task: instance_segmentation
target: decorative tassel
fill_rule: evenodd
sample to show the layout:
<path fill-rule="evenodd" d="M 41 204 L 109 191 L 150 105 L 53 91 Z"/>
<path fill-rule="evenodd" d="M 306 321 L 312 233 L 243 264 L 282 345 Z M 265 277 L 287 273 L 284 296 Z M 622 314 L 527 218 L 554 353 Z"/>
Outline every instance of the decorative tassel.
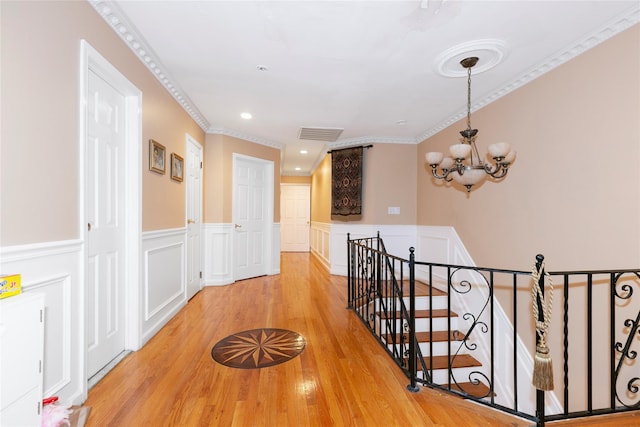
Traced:
<path fill-rule="evenodd" d="M 549 353 L 549 348 L 537 346 L 534 361 L 533 377 L 532 382 L 535 388 L 540 390 L 549 391 L 554 389 L 553 372 L 552 358 Z"/>
<path fill-rule="evenodd" d="M 547 336 L 551 321 L 551 316 L 553 297 L 553 285 L 549 276 L 544 271 L 543 255 L 538 255 L 538 264 L 533 266 L 532 271 L 532 311 L 536 328 L 536 351 L 534 359 L 534 366 L 532 383 L 536 389 L 546 391 L 554 390 L 552 359 L 547 344 Z M 544 277 L 548 279 L 549 287 L 546 297 L 544 291 Z"/>

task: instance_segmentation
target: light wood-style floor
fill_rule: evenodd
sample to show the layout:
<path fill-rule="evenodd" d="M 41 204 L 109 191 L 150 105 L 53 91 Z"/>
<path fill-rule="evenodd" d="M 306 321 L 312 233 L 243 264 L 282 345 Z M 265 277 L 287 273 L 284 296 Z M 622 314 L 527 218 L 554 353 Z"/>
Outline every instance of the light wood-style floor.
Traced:
<path fill-rule="evenodd" d="M 139 351 L 128 356 L 91 390 L 85 405 L 92 407 L 87 427 L 120 426 L 383 426 L 530 426 L 530 422 L 503 414 L 473 403 L 426 388 L 414 394 L 406 390 L 408 380 L 369 333 L 354 313 L 346 309 L 346 277 L 331 276 L 312 255 L 305 253 L 282 253 L 281 275 L 252 279 L 221 287 L 207 287 L 195 296 L 184 309 Z M 280 365 L 259 369 L 234 369 L 216 363 L 211 356 L 212 347 L 220 340 L 234 333 L 256 328 L 281 328 L 298 332 L 306 338 L 306 348 L 298 357 Z M 640 426 L 640 415 L 622 417 L 599 417 L 588 422 L 574 421 L 555 425 Z"/>

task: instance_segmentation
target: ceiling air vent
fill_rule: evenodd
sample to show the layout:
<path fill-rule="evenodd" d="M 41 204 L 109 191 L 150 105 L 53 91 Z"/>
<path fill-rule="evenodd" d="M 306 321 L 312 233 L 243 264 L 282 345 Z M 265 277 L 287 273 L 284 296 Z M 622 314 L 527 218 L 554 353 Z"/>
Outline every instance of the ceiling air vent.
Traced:
<path fill-rule="evenodd" d="M 314 128 L 304 127 L 300 129 L 298 138 L 306 140 L 313 140 L 329 142 L 333 142 L 337 141 L 344 129 L 328 128 Z"/>

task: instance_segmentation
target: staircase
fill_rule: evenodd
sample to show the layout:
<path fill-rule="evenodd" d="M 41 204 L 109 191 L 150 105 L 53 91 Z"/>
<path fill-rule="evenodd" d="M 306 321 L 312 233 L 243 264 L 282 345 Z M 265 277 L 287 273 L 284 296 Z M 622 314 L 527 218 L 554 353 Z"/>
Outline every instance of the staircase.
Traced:
<path fill-rule="evenodd" d="M 419 377 L 430 377 L 433 384 L 477 398 L 484 398 L 491 394 L 490 388 L 482 381 L 471 382 L 469 378 L 473 377 L 475 372 L 482 372 L 482 364 L 468 352 L 464 342 L 466 334 L 460 330 L 458 314 L 447 309 L 447 293 L 434 288 L 431 297 L 429 286 L 416 280 L 416 323 L 416 337 L 422 358 L 417 363 Z M 375 318 L 370 322 L 370 326 L 381 325 L 380 338 L 392 353 L 402 354 L 402 345 L 408 345 L 409 339 L 407 332 L 398 332 L 394 333 L 390 330 L 401 331 L 405 330 L 405 326 L 399 323 L 404 321 L 401 310 L 390 311 L 376 310 Z M 383 295 L 384 300 L 393 305 L 392 301 L 388 296 Z M 404 305 L 408 307 L 408 297 L 404 297 Z M 404 366 L 408 365 L 407 357 L 403 357 Z M 433 310 L 429 307 L 433 302 Z M 433 331 L 429 332 L 432 325 Z M 448 374 L 451 367 L 451 375 Z"/>
<path fill-rule="evenodd" d="M 640 411 L 640 380 L 638 376 L 637 339 L 640 329 L 640 269 L 590 270 L 547 272 L 544 268 L 544 256 L 536 255 L 533 271 L 523 271 L 416 261 L 413 246 L 407 259 L 388 253 L 380 236 L 351 239 L 347 233 L 348 281 L 348 308 L 355 312 L 410 380 L 407 389 L 414 392 L 419 390 L 418 384 L 443 390 L 531 421 L 540 427 L 551 421 Z M 521 316 L 516 312 L 523 298 L 531 306 L 531 284 L 535 276 L 543 294 L 545 288 L 560 295 L 563 304 L 558 307 L 560 321 L 552 332 L 557 338 L 554 364 L 563 377 L 555 384 L 563 398 L 560 402 L 556 393 L 537 389 L 534 384 L 534 359 L 520 338 L 522 330 L 530 335 L 531 321 L 517 321 Z M 497 287 L 510 292 L 511 312 L 507 315 L 493 294 Z M 578 309 L 570 310 L 570 295 Z M 611 387 L 593 387 L 599 381 Z M 554 275 L 556 288 L 550 285 Z"/>

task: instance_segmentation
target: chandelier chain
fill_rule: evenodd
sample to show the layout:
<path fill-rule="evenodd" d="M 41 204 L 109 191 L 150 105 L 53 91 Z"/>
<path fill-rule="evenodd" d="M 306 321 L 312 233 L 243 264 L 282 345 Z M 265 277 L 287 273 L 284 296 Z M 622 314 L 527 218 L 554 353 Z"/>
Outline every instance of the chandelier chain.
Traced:
<path fill-rule="evenodd" d="M 470 125 L 471 115 L 471 67 L 467 68 L 468 73 L 467 88 L 467 129 L 471 129 L 471 123 Z"/>

